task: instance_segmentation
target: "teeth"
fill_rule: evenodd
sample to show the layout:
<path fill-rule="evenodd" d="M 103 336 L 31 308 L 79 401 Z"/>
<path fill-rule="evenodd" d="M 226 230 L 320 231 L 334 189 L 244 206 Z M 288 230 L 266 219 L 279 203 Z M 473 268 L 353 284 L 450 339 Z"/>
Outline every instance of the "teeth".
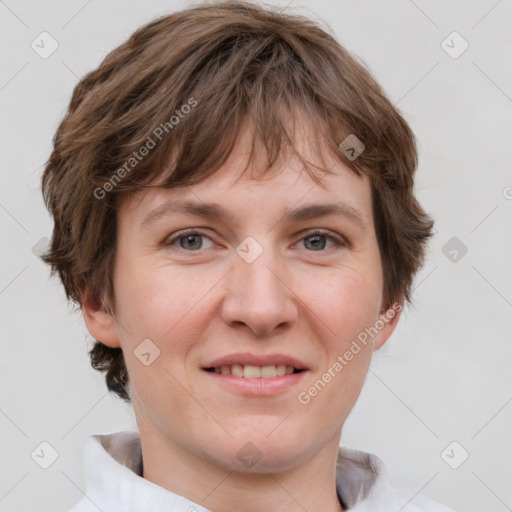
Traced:
<path fill-rule="evenodd" d="M 276 377 L 277 373 L 277 369 L 275 365 L 268 365 L 270 366 L 261 367 L 261 378 L 271 378 Z"/>
<path fill-rule="evenodd" d="M 295 367 L 283 364 L 263 366 L 255 366 L 248 364 L 244 365 L 240 364 L 234 364 L 230 366 L 225 365 L 215 368 L 215 372 L 224 375 L 232 375 L 235 377 L 242 377 L 245 379 L 270 379 L 274 377 L 281 377 L 293 373 Z"/>
<path fill-rule="evenodd" d="M 286 370 L 287 366 L 282 364 L 276 366 L 276 372 L 277 376 L 282 376 L 286 374 Z M 293 372 L 293 368 L 292 366 L 292 370 Z"/>
<path fill-rule="evenodd" d="M 291 374 L 295 371 L 293 366 L 281 364 L 277 365 L 270 365 L 262 367 L 251 365 L 245 365 L 236 364 L 232 365 L 223 365 L 220 367 L 215 368 L 215 373 L 225 375 L 232 375 L 236 377 L 241 377 L 250 379 L 259 378 L 271 378 L 288 374 Z"/>
<path fill-rule="evenodd" d="M 244 369 L 242 365 L 241 365 L 236 364 L 231 366 L 231 374 L 234 376 L 239 377 L 243 377 L 244 371 Z"/>
<path fill-rule="evenodd" d="M 261 376 L 261 368 L 256 366 L 249 365 L 245 365 L 243 370 L 243 374 L 244 378 L 260 378 Z"/>

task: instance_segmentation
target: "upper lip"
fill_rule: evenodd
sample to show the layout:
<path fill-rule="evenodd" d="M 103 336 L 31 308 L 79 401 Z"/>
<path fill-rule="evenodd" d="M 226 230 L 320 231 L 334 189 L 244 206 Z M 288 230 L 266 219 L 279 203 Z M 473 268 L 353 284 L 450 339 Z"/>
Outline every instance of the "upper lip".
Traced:
<path fill-rule="evenodd" d="M 308 370 L 307 366 L 302 362 L 294 357 L 282 354 L 274 354 L 258 355 L 246 353 L 235 353 L 216 359 L 208 363 L 204 368 L 217 368 L 224 365 L 226 366 L 230 366 L 235 364 L 259 366 L 282 365 L 292 366 L 297 369 Z"/>

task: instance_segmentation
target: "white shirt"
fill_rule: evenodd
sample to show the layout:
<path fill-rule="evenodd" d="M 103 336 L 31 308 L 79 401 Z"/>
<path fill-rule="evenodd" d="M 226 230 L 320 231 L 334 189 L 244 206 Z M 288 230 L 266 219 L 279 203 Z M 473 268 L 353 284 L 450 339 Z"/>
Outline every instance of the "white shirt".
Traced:
<path fill-rule="evenodd" d="M 86 483 L 85 495 L 69 512 L 160 512 L 211 512 L 210 510 L 184 497 L 142 478 L 142 455 L 139 431 L 124 431 L 111 434 L 90 436 L 85 443 L 83 460 Z M 374 455 L 340 446 L 336 469 L 336 487 L 345 504 L 345 509 L 354 512 L 453 512 L 451 509 L 411 492 L 398 490 L 390 485 L 383 462 Z"/>

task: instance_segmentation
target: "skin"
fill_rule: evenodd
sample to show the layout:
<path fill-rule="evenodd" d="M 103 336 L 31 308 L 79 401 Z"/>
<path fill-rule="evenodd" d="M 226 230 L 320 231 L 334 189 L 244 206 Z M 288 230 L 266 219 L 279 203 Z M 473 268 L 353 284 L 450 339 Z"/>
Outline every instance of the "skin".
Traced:
<path fill-rule="evenodd" d="M 381 347 L 394 330 L 400 314 L 387 321 L 377 335 L 307 404 L 299 403 L 297 394 L 311 387 L 364 330 L 383 316 L 382 297 L 383 281 L 381 260 L 373 221 L 370 184 L 337 160 L 324 160 L 336 174 L 322 176 L 323 188 L 313 181 L 293 157 L 263 179 L 242 175 L 249 149 L 250 131 L 245 129 L 233 153 L 221 169 L 197 185 L 181 189 L 140 191 L 124 199 L 118 214 L 118 238 L 114 272 L 115 320 L 102 305 L 87 300 L 82 311 L 90 334 L 110 347 L 122 347 L 130 379 L 132 399 L 141 437 L 145 478 L 216 512 L 237 510 L 256 511 L 342 510 L 335 490 L 335 463 L 343 425 L 364 384 L 373 351 Z M 201 368 L 206 362 L 236 352 L 289 354 L 305 362 L 309 370 L 299 385 L 266 397 L 249 397 L 221 387 Z M 176 198 L 218 203 L 232 213 L 226 222 L 174 212 L 142 228 L 141 221 L 159 204 Z M 282 217 L 289 209 L 313 203 L 333 203 L 341 200 L 360 210 L 367 225 L 364 229 L 345 216 L 331 215 L 299 222 L 285 222 Z M 160 350 L 161 354 L 146 367 L 133 353 L 142 340 L 149 338 Z M 263 253 L 249 264 L 234 250 L 249 235 L 261 245 Z M 256 448 L 261 458 L 250 467 L 236 455 L 250 441 Z M 196 228 L 205 236 L 178 239 L 166 245 L 173 234 L 186 228 Z M 313 139 L 307 129 L 296 138 L 296 146 L 303 155 L 311 151 L 306 142 Z M 346 241 L 338 246 L 335 239 L 311 237 L 320 228 Z"/>

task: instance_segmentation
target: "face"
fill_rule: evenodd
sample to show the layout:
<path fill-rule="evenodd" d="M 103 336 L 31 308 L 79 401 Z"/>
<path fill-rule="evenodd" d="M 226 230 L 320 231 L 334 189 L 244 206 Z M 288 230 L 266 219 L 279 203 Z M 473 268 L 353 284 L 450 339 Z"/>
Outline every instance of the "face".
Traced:
<path fill-rule="evenodd" d="M 276 172 L 259 180 L 240 173 L 246 162 L 249 140 L 244 136 L 224 166 L 204 181 L 188 188 L 143 191 L 129 197 L 120 207 L 114 279 L 116 321 L 109 323 L 104 312 L 88 310 L 85 318 L 91 333 L 106 344 L 122 347 L 130 379 L 131 393 L 141 434 L 156 436 L 161 442 L 222 467 L 250 471 L 245 454 L 259 459 L 258 470 L 284 470 L 305 461 L 328 446 L 337 446 L 342 426 L 362 389 L 373 350 L 391 334 L 395 322 L 385 322 L 374 339 L 365 334 L 381 317 L 383 279 L 380 255 L 374 228 L 369 182 L 338 162 L 327 160 L 334 175 L 323 174 L 321 188 L 299 166 L 298 160 L 291 159 Z M 206 216 L 210 203 L 225 212 L 225 216 Z M 331 213 L 306 207 L 341 205 Z M 178 209 L 185 201 L 203 207 L 202 212 L 196 208 Z M 298 140 L 298 149 L 307 152 L 305 138 Z"/>

